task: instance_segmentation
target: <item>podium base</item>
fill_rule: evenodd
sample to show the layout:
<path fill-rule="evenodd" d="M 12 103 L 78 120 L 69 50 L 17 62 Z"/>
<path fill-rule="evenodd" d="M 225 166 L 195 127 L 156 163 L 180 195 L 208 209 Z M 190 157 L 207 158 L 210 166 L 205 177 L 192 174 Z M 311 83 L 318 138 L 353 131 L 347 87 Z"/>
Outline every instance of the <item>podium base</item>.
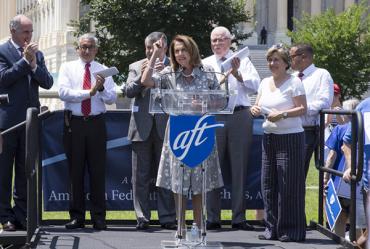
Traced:
<path fill-rule="evenodd" d="M 181 249 L 223 249 L 223 247 L 221 243 L 219 242 L 209 241 L 203 244 L 204 243 L 192 243 L 184 241 L 184 242 L 173 240 L 175 241 L 166 240 L 162 240 L 161 243 L 161 248 L 164 249 L 176 248 Z"/>

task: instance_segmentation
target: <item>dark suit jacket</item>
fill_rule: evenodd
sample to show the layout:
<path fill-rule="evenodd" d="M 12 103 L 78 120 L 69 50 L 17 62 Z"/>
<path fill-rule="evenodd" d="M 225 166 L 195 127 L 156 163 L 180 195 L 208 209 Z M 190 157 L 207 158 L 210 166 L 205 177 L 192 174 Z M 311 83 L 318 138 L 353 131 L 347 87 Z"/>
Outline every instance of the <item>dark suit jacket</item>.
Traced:
<path fill-rule="evenodd" d="M 156 127 L 158 135 L 163 139 L 167 122 L 168 116 L 164 114 L 155 114 L 154 116 L 148 113 L 149 109 L 150 89 L 146 89 L 141 83 L 141 67 L 143 63 L 146 59 L 144 59 L 133 63 L 129 65 L 129 72 L 127 81 L 126 85 L 122 88 L 123 92 L 127 97 L 131 98 L 135 98 L 133 105 L 138 107 L 138 112 L 132 112 L 130 122 L 128 134 L 128 138 L 132 141 L 143 141 L 147 140 L 153 127 L 153 123 L 155 122 Z M 169 64 L 168 58 L 166 58 L 165 65 Z"/>
<path fill-rule="evenodd" d="M 9 41 L 4 44 L 0 45 L 0 94 L 8 94 L 9 98 L 9 104 L 0 107 L 0 129 L 6 129 L 26 119 L 26 112 L 27 108 L 32 107 L 40 108 L 38 86 L 49 90 L 53 84 L 53 79 L 45 65 L 43 54 L 41 52 L 37 52 L 36 56 L 37 62 L 37 68 L 35 72 L 32 72 L 31 68 L 24 59 L 22 59 L 18 52 L 11 42 Z M 31 80 L 28 79 L 30 75 Z"/>

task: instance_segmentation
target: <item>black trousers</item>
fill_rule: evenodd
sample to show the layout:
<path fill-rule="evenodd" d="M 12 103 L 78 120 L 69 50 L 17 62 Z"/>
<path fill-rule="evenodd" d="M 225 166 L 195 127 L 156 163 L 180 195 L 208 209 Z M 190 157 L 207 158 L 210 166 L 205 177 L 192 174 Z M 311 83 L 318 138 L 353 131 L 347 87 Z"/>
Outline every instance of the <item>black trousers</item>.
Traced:
<path fill-rule="evenodd" d="M 90 202 L 91 206 L 90 210 L 92 222 L 105 220 L 106 210 L 105 192 L 106 144 L 106 128 L 103 114 L 96 117 L 86 120 L 79 117 L 72 116 L 70 123 L 70 132 L 65 126 L 64 135 L 64 144 L 69 166 L 70 184 L 70 201 L 69 212 L 71 219 L 76 219 L 84 222 L 86 209 L 85 200 L 86 193 L 84 189 L 84 183 L 86 166 L 89 178 L 90 195 L 86 196 Z"/>
<path fill-rule="evenodd" d="M 284 235 L 289 236 L 292 240 L 301 241 L 305 239 L 306 233 L 305 200 L 305 183 L 303 163 L 304 153 L 304 132 L 299 133 L 287 134 L 263 134 L 262 159 L 262 168 L 261 175 L 262 191 L 264 206 L 266 227 L 272 237 L 280 237 Z"/>
<path fill-rule="evenodd" d="M 305 157 L 304 162 L 305 174 L 305 178 L 307 178 L 308 170 L 309 172 L 309 167 L 312 156 L 317 148 L 319 141 L 319 126 L 313 126 L 311 127 L 304 127 L 305 139 Z"/>
<path fill-rule="evenodd" d="M 3 137 L 3 151 L 0 155 L 0 222 L 5 223 L 10 220 L 13 223 L 21 223 L 24 227 L 26 224 L 27 192 L 27 181 L 25 173 L 25 128 L 11 133 Z M 11 206 L 13 171 L 13 164 L 14 166 L 14 188 L 13 193 L 14 207 Z"/>

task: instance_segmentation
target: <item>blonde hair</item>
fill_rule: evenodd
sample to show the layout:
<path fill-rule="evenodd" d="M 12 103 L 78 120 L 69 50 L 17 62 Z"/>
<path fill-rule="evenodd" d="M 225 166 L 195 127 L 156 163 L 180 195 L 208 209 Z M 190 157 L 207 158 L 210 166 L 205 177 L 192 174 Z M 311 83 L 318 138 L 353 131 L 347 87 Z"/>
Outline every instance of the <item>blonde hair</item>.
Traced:
<path fill-rule="evenodd" d="M 290 58 L 288 49 L 281 44 L 276 44 L 278 45 L 273 45 L 272 47 L 268 49 L 266 56 L 266 59 L 269 60 L 275 52 L 288 66 L 286 68 L 287 71 L 290 67 Z"/>

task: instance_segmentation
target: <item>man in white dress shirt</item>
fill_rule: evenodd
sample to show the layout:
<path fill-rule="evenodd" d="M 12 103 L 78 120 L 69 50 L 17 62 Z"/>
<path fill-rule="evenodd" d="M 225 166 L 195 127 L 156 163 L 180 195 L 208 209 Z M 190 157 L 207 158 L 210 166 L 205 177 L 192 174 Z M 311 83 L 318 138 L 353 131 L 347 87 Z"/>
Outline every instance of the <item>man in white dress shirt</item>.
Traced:
<path fill-rule="evenodd" d="M 291 64 L 291 69 L 298 71 L 297 76 L 301 79 L 305 89 L 307 101 L 307 112 L 302 118 L 302 122 L 305 132 L 305 170 L 306 178 L 309 168 L 309 166 L 312 155 L 318 145 L 319 139 L 319 111 L 322 109 L 329 109 L 333 100 L 334 91 L 333 80 L 329 72 L 325 69 L 316 67 L 313 63 L 314 50 L 309 44 L 297 44 L 292 46 L 290 50 Z"/>
<path fill-rule="evenodd" d="M 248 94 L 256 93 L 260 82 L 260 78 L 255 68 L 249 58 L 243 58 L 241 59 L 236 57 L 232 61 L 232 68 L 226 74 L 228 78 L 228 88 L 231 90 L 238 90 L 238 95 L 230 97 L 236 99 L 236 106 L 232 115 L 218 115 L 216 120 L 225 124 L 225 128 L 217 129 L 217 142 L 218 150 L 222 171 L 226 170 L 223 165 L 226 161 L 230 167 L 232 188 L 231 189 L 232 215 L 232 226 L 234 229 L 251 230 L 255 229 L 245 221 L 245 188 L 246 170 L 248 166 L 248 157 L 252 140 L 253 119 L 249 109 L 251 105 Z M 203 60 L 203 64 L 212 66 L 215 71 L 221 72 L 221 63 L 234 54 L 230 49 L 232 37 L 228 29 L 220 26 L 215 28 L 211 33 L 211 47 L 214 55 L 208 57 Z M 207 198 L 207 229 L 211 230 L 221 228 L 220 215 L 221 210 L 220 189 L 208 193 Z"/>
<path fill-rule="evenodd" d="M 94 60 L 98 49 L 98 42 L 97 38 L 90 34 L 86 34 L 79 37 L 77 51 L 80 58 L 77 60 L 65 63 L 61 66 L 58 79 L 59 89 L 59 96 L 65 103 L 64 132 L 63 136 L 65 149 L 69 165 L 70 183 L 70 191 L 71 197 L 69 211 L 71 221 L 65 225 L 67 229 L 83 228 L 85 221 L 85 201 L 84 180 L 85 166 L 88 166 L 90 187 L 91 217 L 93 224 L 93 228 L 97 230 L 106 230 L 105 179 L 106 143 L 106 129 L 104 115 L 106 111 L 105 104 L 112 104 L 116 101 L 115 83 L 111 77 L 104 78 L 99 75 L 95 77 L 93 73 L 107 68 Z"/>

